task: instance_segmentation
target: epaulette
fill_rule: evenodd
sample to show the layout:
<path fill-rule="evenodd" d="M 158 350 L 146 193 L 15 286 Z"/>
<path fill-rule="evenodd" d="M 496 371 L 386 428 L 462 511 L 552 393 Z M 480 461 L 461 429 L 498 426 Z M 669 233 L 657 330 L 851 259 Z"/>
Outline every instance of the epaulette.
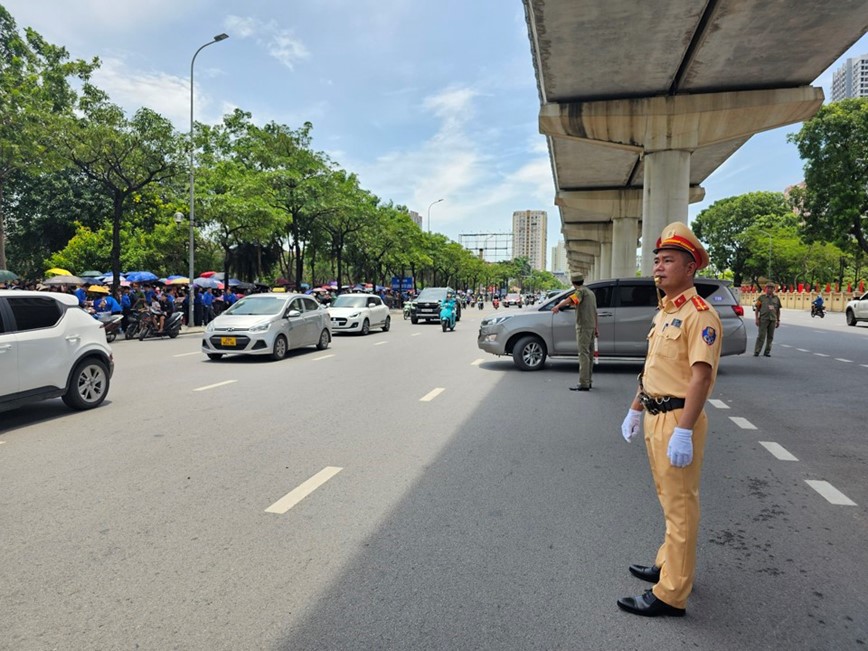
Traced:
<path fill-rule="evenodd" d="M 697 311 L 706 311 L 710 309 L 707 304 L 700 296 L 696 295 L 691 298 L 693 304 Z"/>

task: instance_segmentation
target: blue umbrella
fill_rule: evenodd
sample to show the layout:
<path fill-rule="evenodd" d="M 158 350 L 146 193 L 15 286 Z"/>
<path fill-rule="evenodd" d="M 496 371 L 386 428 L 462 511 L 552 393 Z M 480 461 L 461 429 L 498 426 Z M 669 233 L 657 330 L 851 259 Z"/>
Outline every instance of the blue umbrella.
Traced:
<path fill-rule="evenodd" d="M 203 288 L 210 288 L 215 289 L 219 288 L 222 283 L 218 280 L 214 278 L 200 278 L 202 277 L 194 279 L 194 285 Z"/>
<path fill-rule="evenodd" d="M 186 278 L 186 276 L 177 274 L 173 274 L 175 275 L 170 275 L 166 277 L 166 280 L 170 281 L 175 279 L 178 278 Z"/>
<path fill-rule="evenodd" d="M 157 281 L 158 277 L 151 272 L 147 271 L 134 271 L 136 272 L 131 272 L 126 275 L 126 280 L 130 282 L 136 282 L 136 283 Z"/>

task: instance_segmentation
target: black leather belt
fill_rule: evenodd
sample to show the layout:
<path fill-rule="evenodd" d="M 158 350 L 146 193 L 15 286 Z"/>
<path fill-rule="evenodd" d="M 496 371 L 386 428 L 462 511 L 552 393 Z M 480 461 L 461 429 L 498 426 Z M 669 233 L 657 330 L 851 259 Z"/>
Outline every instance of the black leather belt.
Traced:
<path fill-rule="evenodd" d="M 685 405 L 685 399 L 668 396 L 658 397 L 653 397 L 641 392 L 639 396 L 640 401 L 647 412 L 653 415 L 664 413 L 677 409 L 682 409 Z"/>

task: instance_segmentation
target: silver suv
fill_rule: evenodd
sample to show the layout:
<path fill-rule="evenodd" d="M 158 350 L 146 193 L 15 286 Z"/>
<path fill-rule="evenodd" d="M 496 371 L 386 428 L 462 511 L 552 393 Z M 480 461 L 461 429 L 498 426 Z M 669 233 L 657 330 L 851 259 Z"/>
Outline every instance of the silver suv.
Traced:
<path fill-rule="evenodd" d="M 577 345 L 575 333 L 575 315 L 571 306 L 555 314 L 551 309 L 574 290 L 568 289 L 546 300 L 538 307 L 532 307 L 520 313 L 500 314 L 482 320 L 478 336 L 478 348 L 499 356 L 511 354 L 517 367 L 529 371 L 541 369 L 547 356 L 564 357 L 577 357 Z M 586 284 L 596 296 L 599 335 L 598 344 L 600 360 L 643 361 L 647 350 L 647 338 L 657 306 L 657 294 L 652 278 L 631 277 L 596 281 Z M 739 355 L 746 351 L 746 331 L 742 319 L 743 311 L 727 281 L 697 277 L 695 284 L 698 294 L 717 310 L 723 326 L 722 356 Z"/>

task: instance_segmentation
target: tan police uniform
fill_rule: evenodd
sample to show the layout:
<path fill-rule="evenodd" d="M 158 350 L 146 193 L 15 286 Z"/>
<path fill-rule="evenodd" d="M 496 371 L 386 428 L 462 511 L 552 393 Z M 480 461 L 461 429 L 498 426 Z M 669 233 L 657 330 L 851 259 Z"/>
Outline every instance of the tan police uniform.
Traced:
<path fill-rule="evenodd" d="M 675 608 L 684 608 L 693 583 L 696 558 L 696 544 L 700 512 L 699 501 L 700 477 L 708 419 L 703 410 L 693 427 L 693 462 L 684 468 L 673 467 L 667 454 L 669 440 L 677 426 L 681 408 L 670 411 L 654 415 L 646 411 L 644 422 L 646 447 L 659 500 L 663 510 L 666 527 L 664 542 L 659 548 L 654 565 L 661 568 L 660 581 L 652 588 L 656 597 Z M 722 341 L 722 329 L 719 314 L 696 294 L 695 288 L 691 288 L 674 299 L 664 297 L 662 309 L 655 315 L 654 326 L 648 336 L 649 348 L 643 373 L 644 390 L 649 396 L 685 398 L 693 363 L 708 363 L 712 369 L 712 388 L 716 377 Z"/>

